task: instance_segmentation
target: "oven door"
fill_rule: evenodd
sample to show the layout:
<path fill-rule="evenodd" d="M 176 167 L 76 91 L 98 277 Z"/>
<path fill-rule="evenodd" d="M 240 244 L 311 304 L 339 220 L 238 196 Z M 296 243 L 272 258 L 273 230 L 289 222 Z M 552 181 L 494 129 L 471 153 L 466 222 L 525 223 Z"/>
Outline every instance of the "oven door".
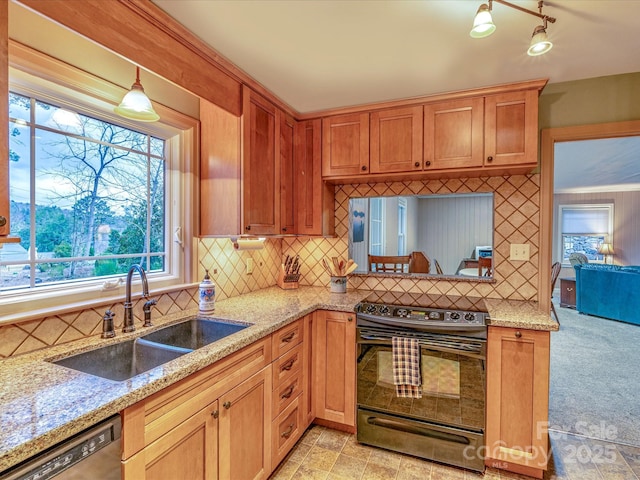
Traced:
<path fill-rule="evenodd" d="M 422 398 L 397 398 L 393 381 L 391 335 L 374 329 L 359 328 L 357 337 L 358 347 L 357 382 L 357 403 L 359 407 L 389 414 L 442 424 L 475 431 L 480 433 L 484 431 L 485 417 L 485 357 L 486 341 L 475 339 L 470 341 L 443 336 L 421 338 L 421 356 Z"/>

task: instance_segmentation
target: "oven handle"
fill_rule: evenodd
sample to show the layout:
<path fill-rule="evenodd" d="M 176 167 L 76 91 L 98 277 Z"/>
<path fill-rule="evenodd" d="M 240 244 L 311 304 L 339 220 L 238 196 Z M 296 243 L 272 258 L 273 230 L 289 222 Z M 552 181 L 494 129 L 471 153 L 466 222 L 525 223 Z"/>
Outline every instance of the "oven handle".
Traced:
<path fill-rule="evenodd" d="M 481 360 L 486 360 L 486 345 L 483 345 L 480 352 L 474 352 L 445 347 L 440 345 L 430 345 L 426 343 L 421 343 L 420 345 L 421 349 L 446 353 L 450 353 Z M 374 346 L 375 345 L 392 347 L 392 343 L 391 339 L 376 339 L 359 336 L 356 343 L 363 346 L 368 345 Z"/>
<path fill-rule="evenodd" d="M 455 443 L 469 445 L 471 441 L 466 437 L 427 428 L 424 428 L 384 418 L 370 416 L 366 418 L 368 424 L 372 425 L 422 436 Z"/>

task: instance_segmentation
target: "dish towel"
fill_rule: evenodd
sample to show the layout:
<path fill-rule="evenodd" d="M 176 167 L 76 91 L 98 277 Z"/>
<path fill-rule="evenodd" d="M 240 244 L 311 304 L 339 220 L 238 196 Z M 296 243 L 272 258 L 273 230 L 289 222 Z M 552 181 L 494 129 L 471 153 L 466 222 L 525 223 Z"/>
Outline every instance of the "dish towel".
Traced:
<path fill-rule="evenodd" d="M 413 398 L 422 398 L 422 393 L 420 367 L 420 357 L 421 359 L 420 347 L 418 339 L 402 337 L 392 337 L 393 377 L 393 382 L 396 388 L 396 393 L 397 397 Z"/>

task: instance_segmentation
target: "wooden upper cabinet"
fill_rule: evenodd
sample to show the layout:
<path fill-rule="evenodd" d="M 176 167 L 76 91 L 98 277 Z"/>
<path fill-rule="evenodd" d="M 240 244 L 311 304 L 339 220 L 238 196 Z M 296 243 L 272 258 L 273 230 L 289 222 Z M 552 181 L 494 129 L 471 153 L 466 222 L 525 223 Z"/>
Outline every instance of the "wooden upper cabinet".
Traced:
<path fill-rule="evenodd" d="M 297 122 L 294 133 L 294 145 L 296 189 L 295 201 L 297 222 L 296 227 L 296 233 L 303 235 L 333 235 L 335 230 L 334 194 L 335 188 L 322 180 L 322 123 L 320 119 Z"/>
<path fill-rule="evenodd" d="M 201 157 L 200 162 L 200 235 L 236 235 L 243 232 L 241 203 L 242 179 L 240 133 L 241 135 L 241 119 L 210 102 L 200 99 L 200 133 L 201 137 L 200 148 Z"/>
<path fill-rule="evenodd" d="M 537 165 L 538 147 L 538 90 L 526 90 L 488 96 L 485 99 L 485 166 L 520 165 Z"/>
<path fill-rule="evenodd" d="M 437 170 L 482 167 L 483 163 L 483 97 L 469 98 L 424 105 L 424 170 Z"/>
<path fill-rule="evenodd" d="M 294 149 L 294 136 L 295 122 L 292 117 L 282 114 L 280 124 L 280 199 L 280 229 L 282 234 L 291 234 L 296 233 L 296 218 L 295 205 L 296 187 Z"/>
<path fill-rule="evenodd" d="M 368 113 L 351 114 L 328 117 L 323 119 L 322 130 L 323 139 L 322 150 L 323 159 L 322 164 L 322 175 L 326 177 L 337 176 L 355 175 L 369 172 L 369 113 Z"/>
<path fill-rule="evenodd" d="M 280 234 L 280 155 L 275 152 L 280 152 L 280 123 L 281 111 L 265 99 L 245 86 L 243 92 L 243 193 L 244 233 L 251 234 Z"/>
<path fill-rule="evenodd" d="M 370 118 L 370 173 L 405 172 L 413 170 L 421 170 L 423 166 L 423 150 L 422 146 L 423 134 L 423 106 L 412 107 L 372 112 Z"/>

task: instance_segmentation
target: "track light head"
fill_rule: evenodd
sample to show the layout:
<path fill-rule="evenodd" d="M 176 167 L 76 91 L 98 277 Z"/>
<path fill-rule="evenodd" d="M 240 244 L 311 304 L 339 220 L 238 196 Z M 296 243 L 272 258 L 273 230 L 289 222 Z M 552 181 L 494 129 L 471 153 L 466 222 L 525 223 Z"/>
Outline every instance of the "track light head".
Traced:
<path fill-rule="evenodd" d="M 527 53 L 530 56 L 536 56 L 541 55 L 549 51 L 553 46 L 552 42 L 548 40 L 546 30 L 546 26 L 542 25 L 538 25 L 533 32 L 531 41 Z"/>
<path fill-rule="evenodd" d="M 495 31 L 496 27 L 492 19 L 490 6 L 486 4 L 482 4 L 478 9 L 474 19 L 473 26 L 470 32 L 470 36 L 473 38 L 483 38 L 489 36 Z"/>

